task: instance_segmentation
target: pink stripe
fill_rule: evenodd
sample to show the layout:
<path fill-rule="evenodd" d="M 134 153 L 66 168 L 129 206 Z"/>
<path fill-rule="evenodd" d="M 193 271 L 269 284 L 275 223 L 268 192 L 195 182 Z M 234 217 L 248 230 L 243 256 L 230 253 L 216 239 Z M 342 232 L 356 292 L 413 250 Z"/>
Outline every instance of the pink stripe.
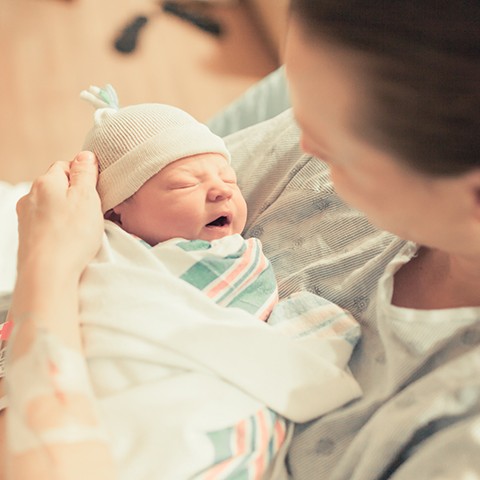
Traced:
<path fill-rule="evenodd" d="M 264 255 L 260 255 L 260 261 L 256 269 L 246 278 L 244 280 L 241 284 L 236 287 L 234 293 L 229 297 L 227 297 L 227 300 L 231 298 L 232 295 L 236 296 L 239 292 L 243 290 L 252 283 L 252 279 L 254 282 L 258 277 L 260 273 L 264 271 L 267 265 L 267 260 Z"/>
<path fill-rule="evenodd" d="M 13 329 L 14 324 L 10 319 L 3 324 L 1 325 L 0 336 L 0 340 L 4 341 L 8 340 L 10 336 Z"/>
<path fill-rule="evenodd" d="M 248 285 L 252 283 L 252 279 L 256 280 L 261 272 L 264 271 L 267 265 L 267 260 L 265 256 L 260 254 L 259 263 L 257 267 L 238 287 L 238 289 L 243 289 Z"/>
<path fill-rule="evenodd" d="M 275 449 L 278 450 L 283 443 L 285 439 L 286 432 L 285 423 L 279 419 L 277 419 L 274 426 L 276 443 L 275 445 Z"/>
<path fill-rule="evenodd" d="M 238 455 L 244 455 L 247 449 L 246 444 L 247 446 L 246 439 L 246 422 L 247 421 L 243 420 L 237 425 L 236 431 L 237 429 L 236 438 L 236 449 L 235 454 Z"/>
<path fill-rule="evenodd" d="M 259 453 L 257 458 L 254 463 L 253 468 L 253 477 L 255 480 L 259 480 L 262 478 L 265 471 L 265 467 L 266 463 L 265 458 L 267 452 L 269 439 L 269 435 L 268 428 L 265 417 L 265 412 L 266 411 L 262 410 L 257 413 L 257 423 L 260 437 L 259 446 Z"/>
<path fill-rule="evenodd" d="M 215 297 L 223 290 L 230 287 L 230 285 L 236 277 L 238 277 L 241 272 L 246 270 L 246 268 L 251 262 L 254 252 L 253 243 L 249 241 L 247 250 L 245 255 L 243 255 L 240 262 L 234 264 L 233 269 L 222 276 L 218 280 L 210 290 L 206 290 L 205 293 L 211 298 Z"/>
<path fill-rule="evenodd" d="M 346 313 L 345 315 L 335 321 L 331 325 L 323 326 L 318 323 L 319 319 L 317 315 L 310 315 L 307 318 L 300 316 L 295 323 L 292 323 L 293 328 L 299 333 L 303 332 L 319 338 L 342 335 L 357 325 L 357 323 L 350 318 Z M 321 312 L 321 309 L 311 312 L 321 316 L 322 320 L 328 320 L 328 317 Z M 337 314 L 333 311 L 330 311 L 331 314 Z"/>
<path fill-rule="evenodd" d="M 342 325 L 334 324 L 327 327 L 325 327 L 318 330 L 312 332 L 312 335 L 319 338 L 324 338 L 332 336 L 332 337 L 336 337 L 345 333 L 349 331 L 352 327 L 352 325 Z"/>

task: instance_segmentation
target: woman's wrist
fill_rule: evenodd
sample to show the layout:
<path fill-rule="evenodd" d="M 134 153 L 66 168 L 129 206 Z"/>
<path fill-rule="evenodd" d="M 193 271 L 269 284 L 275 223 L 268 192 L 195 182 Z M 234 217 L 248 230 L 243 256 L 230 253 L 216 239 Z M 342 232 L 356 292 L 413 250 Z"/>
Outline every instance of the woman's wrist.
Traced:
<path fill-rule="evenodd" d="M 58 262 L 47 262 L 45 257 L 24 262 L 18 272 L 17 279 L 10 312 L 10 319 L 15 324 L 30 322 L 38 328 L 49 330 L 74 348 L 79 348 L 80 340 L 78 313 L 78 285 L 80 273 L 71 267 L 63 265 Z"/>
<path fill-rule="evenodd" d="M 19 256 L 17 267 L 17 279 L 21 279 L 28 282 L 51 283 L 54 285 L 57 283 L 73 284 L 78 285 L 80 277 L 86 265 L 82 265 L 66 252 L 61 252 L 59 248 L 57 251 L 38 248 L 38 252 L 31 252 L 27 255 Z"/>

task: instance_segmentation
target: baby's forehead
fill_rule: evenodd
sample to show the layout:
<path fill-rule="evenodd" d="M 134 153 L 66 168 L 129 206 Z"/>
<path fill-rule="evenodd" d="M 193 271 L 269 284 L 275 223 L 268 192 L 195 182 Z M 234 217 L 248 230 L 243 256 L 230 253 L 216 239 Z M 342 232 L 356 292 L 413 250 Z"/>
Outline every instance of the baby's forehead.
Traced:
<path fill-rule="evenodd" d="M 225 157 L 219 154 L 214 153 L 212 154 L 207 154 L 197 155 L 180 159 L 167 166 L 164 170 L 167 172 L 175 173 L 202 174 L 210 171 L 227 172 L 233 171 L 233 168 Z"/>

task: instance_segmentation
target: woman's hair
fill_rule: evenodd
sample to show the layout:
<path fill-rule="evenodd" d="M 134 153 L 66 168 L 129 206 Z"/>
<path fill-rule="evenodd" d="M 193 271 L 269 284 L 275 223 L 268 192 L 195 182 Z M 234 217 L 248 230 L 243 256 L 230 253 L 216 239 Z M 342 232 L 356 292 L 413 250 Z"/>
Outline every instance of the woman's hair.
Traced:
<path fill-rule="evenodd" d="M 419 171 L 435 175 L 456 175 L 480 166 L 480 0 L 342 0 L 291 0 L 291 14 L 300 22 L 309 39 L 329 42 L 348 51 L 358 52 L 365 66 L 359 77 L 365 82 L 361 91 L 366 93 L 367 99 L 352 126 L 356 133 L 366 140 L 391 152 Z"/>

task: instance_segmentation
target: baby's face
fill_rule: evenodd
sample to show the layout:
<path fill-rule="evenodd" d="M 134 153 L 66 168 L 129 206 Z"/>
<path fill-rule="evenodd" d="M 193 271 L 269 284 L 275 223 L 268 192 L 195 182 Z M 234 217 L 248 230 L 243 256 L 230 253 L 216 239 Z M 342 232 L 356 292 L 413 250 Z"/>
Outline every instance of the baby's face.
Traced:
<path fill-rule="evenodd" d="M 178 237 L 190 240 L 200 239 L 209 241 L 233 234 L 242 232 L 245 225 L 247 212 L 246 202 L 236 182 L 235 172 L 223 156 L 213 153 L 208 153 L 180 159 L 168 165 L 144 184 L 134 195 L 113 209 L 120 217 L 122 228 L 128 232 L 136 235 L 152 245 L 169 239 Z"/>

